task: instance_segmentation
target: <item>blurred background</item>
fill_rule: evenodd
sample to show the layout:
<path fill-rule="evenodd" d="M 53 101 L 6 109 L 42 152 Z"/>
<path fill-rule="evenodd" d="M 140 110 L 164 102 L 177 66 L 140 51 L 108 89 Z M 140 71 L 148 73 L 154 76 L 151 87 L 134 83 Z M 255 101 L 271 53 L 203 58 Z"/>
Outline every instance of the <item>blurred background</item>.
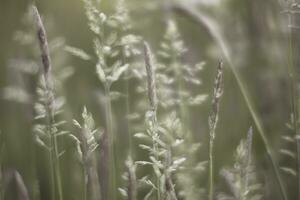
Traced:
<path fill-rule="evenodd" d="M 199 158 L 207 160 L 208 136 L 208 116 L 211 106 L 210 102 L 217 62 L 223 58 L 225 67 L 225 92 L 221 104 L 216 140 L 216 178 L 220 189 L 224 183 L 218 172 L 223 167 L 232 165 L 234 158 L 234 152 L 241 139 L 246 137 L 247 130 L 252 125 L 254 130 L 253 152 L 259 178 L 266 189 L 266 199 L 280 199 L 272 170 L 260 137 L 230 66 L 238 71 L 261 121 L 279 163 L 290 162 L 280 158 L 277 150 L 284 145 L 280 137 L 288 132 L 285 123 L 289 121 L 291 110 L 288 73 L 287 66 L 289 55 L 288 37 L 289 29 L 288 16 L 285 12 L 288 1 L 260 0 L 243 1 L 239 0 L 186 0 L 180 2 L 190 8 L 207 20 L 208 25 L 192 18 L 181 11 L 170 9 L 165 1 L 153 0 L 126 0 L 125 3 L 129 10 L 133 25 L 133 33 L 141 36 L 149 42 L 154 52 L 158 49 L 165 31 L 167 15 L 172 15 L 175 19 L 187 49 L 182 60 L 191 65 L 204 60 L 206 64 L 198 77 L 203 81 L 200 86 L 188 89 L 197 93 L 208 94 L 209 98 L 202 105 L 190 108 L 190 123 L 195 142 L 201 142 L 202 146 Z M 41 64 L 38 56 L 37 41 L 32 39 L 35 35 L 35 29 L 26 15 L 31 2 L 27 0 L 0 0 L 0 128 L 5 146 L 5 150 L 2 156 L 2 169 L 16 169 L 22 176 L 30 191 L 35 190 L 34 177 L 38 177 L 42 199 L 48 199 L 47 182 L 47 173 L 44 173 L 46 159 L 34 150 L 37 148 L 32 140 L 33 108 L 32 100 L 35 95 L 37 80 L 37 70 Z M 52 54 L 53 68 L 71 68 L 71 75 L 63 84 L 61 94 L 66 97 L 66 119 L 79 118 L 85 104 L 92 113 L 98 127 L 105 127 L 104 106 L 100 99 L 103 92 L 103 87 L 95 74 L 95 64 L 70 55 L 60 47 Z M 46 1 L 38 0 L 36 4 L 45 22 L 49 40 L 54 40 L 53 45 L 61 43 L 80 48 L 89 54 L 93 55 L 93 35 L 89 29 L 82 0 L 56 0 Z M 79 168 L 78 164 L 74 164 L 73 144 L 66 139 L 62 173 L 65 178 L 63 184 L 66 189 L 66 199 L 79 200 L 80 198 L 76 193 L 80 187 L 72 169 Z M 114 119 L 119 122 L 116 128 L 118 140 L 119 169 L 121 175 L 129 143 L 124 120 L 124 101 L 118 100 L 113 103 Z M 295 179 L 288 176 L 284 179 L 289 192 L 290 199 L 294 199 Z M 112 0 L 103 0 L 100 10 L 106 13 L 111 13 L 116 2 Z M 292 48 L 297 52 L 297 29 L 295 29 Z M 124 84 L 118 83 L 113 86 L 115 90 L 124 91 Z M 294 55 L 296 65 L 299 55 Z M 14 199 L 12 192 L 7 199 Z M 136 87 L 137 82 L 132 82 L 131 86 Z M 133 96 L 133 106 L 137 97 Z M 71 124 L 69 129 L 73 131 Z"/>

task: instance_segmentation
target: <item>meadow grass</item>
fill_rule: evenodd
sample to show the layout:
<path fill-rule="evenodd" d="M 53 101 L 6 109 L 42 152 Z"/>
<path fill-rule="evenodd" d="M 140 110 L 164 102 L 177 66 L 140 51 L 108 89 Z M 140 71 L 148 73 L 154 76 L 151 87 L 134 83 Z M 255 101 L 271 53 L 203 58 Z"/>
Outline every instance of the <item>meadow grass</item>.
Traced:
<path fill-rule="evenodd" d="M 166 29 L 158 48 L 150 48 L 151 44 L 147 42 L 140 36 L 136 35 L 132 27 L 133 23 L 123 1 L 119 0 L 111 13 L 105 13 L 100 9 L 104 2 L 95 0 L 83 0 L 87 22 L 93 38 L 93 56 L 79 48 L 67 45 L 64 49 L 70 54 L 90 63 L 94 66 L 93 73 L 98 82 L 95 90 L 100 94 L 95 101 L 99 101 L 101 109 L 92 110 L 93 116 L 87 109 L 82 101 L 80 107 L 84 107 L 79 120 L 71 120 L 61 114 L 65 111 L 63 97 L 58 96 L 57 85 L 61 80 L 56 76 L 50 53 L 51 47 L 44 22 L 36 6 L 32 5 L 33 19 L 37 31 L 35 37 L 39 45 L 40 58 L 42 67 L 36 75 L 38 79 L 36 101 L 31 103 L 35 110 L 33 132 L 35 143 L 40 146 L 48 153 L 50 174 L 45 184 L 41 184 L 41 198 L 60 200 L 74 198 L 82 200 L 116 200 L 122 198 L 129 200 L 195 200 L 201 198 L 211 200 L 226 200 L 231 199 L 248 200 L 265 199 L 266 193 L 277 189 L 263 192 L 267 179 L 261 182 L 253 154 L 253 135 L 256 131 L 250 127 L 246 139 L 241 141 L 234 154 L 234 164 L 230 167 L 224 167 L 219 171 L 228 188 L 222 187 L 224 183 L 218 181 L 215 163 L 219 156 L 216 152 L 215 138 L 225 130 L 218 130 L 221 100 L 224 90 L 224 66 L 229 66 L 262 141 L 279 189 L 281 199 L 288 200 L 287 189 L 279 169 L 288 172 L 297 177 L 297 194 L 300 199 L 300 163 L 298 127 L 299 120 L 297 71 L 294 66 L 292 28 L 290 32 L 289 41 L 290 48 L 289 69 L 292 113 L 291 126 L 295 136 L 287 138 L 296 145 L 296 152 L 286 149 L 280 152 L 296 159 L 296 168 L 280 167 L 277 163 L 271 142 L 267 137 L 260 118 L 241 75 L 235 66 L 229 47 L 216 22 L 206 15 L 183 3 L 168 1 L 164 6 L 184 15 L 206 28 L 223 53 L 225 60 L 218 63 L 211 99 L 211 109 L 208 117 L 208 129 L 204 135 L 208 140 L 208 152 L 204 151 L 207 160 L 203 160 L 199 153 L 202 149 L 191 125 L 192 108 L 199 108 L 206 99 L 206 94 L 194 94 L 193 89 L 199 89 L 201 84 L 200 74 L 205 62 L 195 64 L 185 63 L 183 57 L 189 53 L 182 38 L 174 16 L 168 15 L 166 23 Z M 21 175 L 16 169 L 11 172 L 19 200 L 32 200 L 34 190 L 27 186 Z M 2 168 L 2 149 L 4 145 L 1 137 L 0 146 L 0 199 L 4 200 L 11 184 L 5 181 L 8 172 Z M 68 186 L 68 178 L 62 172 L 74 175 L 74 185 Z M 139 113 L 134 122 L 129 120 L 130 113 Z M 115 104 L 118 100 L 126 108 L 124 112 Z M 118 89 L 125 82 L 125 93 Z M 128 148 L 121 147 L 124 141 L 128 141 Z M 66 161 L 73 169 L 65 169 Z M 124 171 L 122 178 L 119 169 Z M 126 158 L 119 156 L 126 154 Z M 71 157 L 66 158 L 64 153 Z"/>

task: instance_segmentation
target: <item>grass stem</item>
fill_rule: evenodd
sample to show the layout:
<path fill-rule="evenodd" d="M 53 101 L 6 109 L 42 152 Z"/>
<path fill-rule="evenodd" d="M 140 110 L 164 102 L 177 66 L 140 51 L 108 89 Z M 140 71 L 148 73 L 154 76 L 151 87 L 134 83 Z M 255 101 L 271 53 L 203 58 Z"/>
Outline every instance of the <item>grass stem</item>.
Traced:
<path fill-rule="evenodd" d="M 108 182 L 109 180 L 108 199 L 111 200 L 115 200 L 116 198 L 116 190 L 115 192 L 116 186 L 116 174 L 115 155 L 114 151 L 115 145 L 115 137 L 113 129 L 112 107 L 111 103 L 110 90 L 110 89 L 108 84 L 105 84 L 106 107 L 106 115 L 105 113 L 106 119 L 106 124 L 108 139 L 109 151 L 109 155 L 108 157 L 110 170 L 109 171 L 109 177 Z"/>

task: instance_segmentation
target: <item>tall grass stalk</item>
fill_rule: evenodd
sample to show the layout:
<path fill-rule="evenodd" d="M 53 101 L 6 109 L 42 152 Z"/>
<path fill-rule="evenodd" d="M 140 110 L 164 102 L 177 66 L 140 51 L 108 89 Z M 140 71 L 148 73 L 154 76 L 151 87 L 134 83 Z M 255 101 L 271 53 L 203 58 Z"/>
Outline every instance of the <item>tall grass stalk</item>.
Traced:
<path fill-rule="evenodd" d="M 145 64 L 147 76 L 148 96 L 150 108 L 151 120 L 151 131 L 150 129 L 153 139 L 153 152 L 156 160 L 159 160 L 158 147 L 157 140 L 158 134 L 157 113 L 157 93 L 156 84 L 155 69 L 154 58 L 148 43 L 144 41 L 144 52 Z M 160 177 L 156 177 L 156 187 L 157 193 L 156 191 L 157 196 L 157 200 L 161 200 L 161 191 L 160 184 L 161 186 Z"/>
<path fill-rule="evenodd" d="M 3 168 L 2 164 L 3 165 L 4 143 L 3 133 L 0 130 L 0 198 L 1 200 L 4 199 L 4 179 Z"/>
<path fill-rule="evenodd" d="M 38 40 L 40 45 L 42 63 L 43 65 L 43 76 L 45 84 L 46 95 L 47 101 L 45 107 L 46 111 L 47 125 L 47 132 L 50 137 L 50 143 L 51 147 L 50 152 L 50 161 L 52 177 L 53 185 L 54 186 L 53 191 L 52 198 L 56 200 L 56 191 L 55 187 L 57 187 L 58 193 L 58 199 L 63 200 L 63 195 L 61 179 L 60 171 L 59 156 L 57 140 L 57 135 L 53 133 L 54 124 L 55 124 L 53 105 L 54 106 L 53 82 L 52 80 L 51 73 L 52 68 L 48 44 L 46 31 L 44 27 L 42 19 L 36 6 L 34 4 L 32 7 L 34 14 L 36 23 Z"/>
<path fill-rule="evenodd" d="M 298 79 L 296 70 L 294 64 L 294 60 L 293 39 L 293 13 L 288 13 L 288 22 L 289 26 L 288 41 L 288 46 L 289 50 L 288 55 L 288 68 L 289 82 L 291 96 L 292 118 L 292 123 L 295 136 L 296 146 L 297 156 L 296 154 L 297 180 L 297 191 L 298 199 L 300 199 L 300 140 L 296 137 L 299 137 L 299 129 L 298 125 L 299 121 L 299 104 L 298 106 L 299 95 L 297 89 L 297 79 Z"/>
<path fill-rule="evenodd" d="M 261 121 L 255 108 L 249 95 L 248 91 L 245 86 L 240 74 L 236 69 L 232 61 L 228 46 L 225 42 L 225 40 L 220 33 L 220 32 L 216 26 L 216 24 L 212 19 L 207 16 L 200 13 L 193 8 L 189 6 L 184 5 L 181 3 L 177 3 L 172 6 L 175 11 L 184 15 L 202 26 L 206 27 L 208 31 L 216 42 L 220 47 L 223 52 L 225 57 L 234 76 L 237 82 L 239 88 L 242 94 L 247 106 L 255 124 L 256 128 L 257 128 L 263 142 L 267 155 L 272 167 L 272 169 L 275 175 L 276 180 L 278 184 L 280 191 L 281 198 L 284 200 L 288 200 L 285 187 L 284 186 L 283 181 L 280 174 L 278 169 L 278 165 L 275 158 L 273 154 L 272 148 L 267 138 L 263 127 Z"/>
<path fill-rule="evenodd" d="M 214 145 L 215 133 L 218 121 L 219 110 L 219 106 L 222 94 L 223 94 L 223 63 L 221 62 L 220 61 L 217 70 L 217 74 L 215 79 L 214 88 L 212 99 L 212 109 L 209 118 L 209 137 L 210 135 L 209 144 L 209 189 L 208 198 L 209 200 L 213 200 L 214 188 L 214 174 L 213 169 L 214 171 L 214 165 L 213 161 L 214 157 L 214 151 L 213 153 L 214 147 Z"/>
<path fill-rule="evenodd" d="M 129 74 L 127 70 L 126 74 L 127 78 L 125 81 L 126 81 L 125 86 L 126 98 L 126 107 L 127 123 L 127 128 L 129 140 L 128 138 L 129 147 L 129 151 L 128 153 L 132 158 L 133 156 L 132 141 L 131 130 L 132 132 L 131 128 L 131 124 L 130 117 L 129 119 L 131 109 L 130 108 L 130 94 L 129 87 L 130 83 L 128 82 L 130 82 L 128 78 L 128 74 Z"/>
<path fill-rule="evenodd" d="M 110 89 L 109 87 L 106 83 L 105 86 L 105 104 L 106 102 L 105 110 L 106 114 L 105 115 L 106 121 L 107 133 L 109 149 L 109 156 L 108 156 L 110 172 L 109 173 L 109 188 L 108 199 L 110 199 L 115 200 L 116 198 L 115 190 L 116 186 L 116 175 L 115 156 L 114 152 L 115 150 L 115 138 L 113 128 L 112 106 L 111 104 Z"/>

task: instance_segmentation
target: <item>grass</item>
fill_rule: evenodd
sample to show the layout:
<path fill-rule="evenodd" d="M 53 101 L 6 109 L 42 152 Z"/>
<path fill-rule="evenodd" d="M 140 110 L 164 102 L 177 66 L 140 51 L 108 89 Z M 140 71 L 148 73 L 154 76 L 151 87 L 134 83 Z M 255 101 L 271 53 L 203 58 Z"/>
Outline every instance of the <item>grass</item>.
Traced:
<path fill-rule="evenodd" d="M 53 85 L 51 72 L 52 68 L 51 63 L 48 44 L 46 31 L 44 27 L 43 23 L 37 8 L 33 5 L 33 10 L 35 17 L 37 28 L 37 34 L 40 46 L 41 54 L 41 58 L 43 66 L 43 72 L 45 96 L 44 95 L 45 100 L 44 105 L 46 121 L 46 133 L 50 138 L 50 150 L 49 148 L 50 156 L 50 160 L 52 179 L 54 187 L 52 197 L 54 199 L 56 199 L 56 191 L 55 186 L 58 191 L 58 199 L 63 200 L 63 193 L 61 177 L 60 173 L 59 154 L 57 138 L 57 134 L 53 130 L 55 127 L 55 118 L 54 120 L 55 112 L 54 108 L 55 101 L 54 103 Z"/>
<path fill-rule="evenodd" d="M 197 23 L 206 27 L 211 35 L 219 46 L 222 51 L 227 62 L 237 82 L 239 88 L 243 96 L 250 113 L 261 137 L 263 142 L 269 159 L 276 178 L 277 182 L 279 186 L 282 199 L 287 200 L 287 196 L 284 185 L 283 186 L 283 181 L 280 174 L 278 170 L 278 165 L 274 157 L 272 149 L 263 127 L 259 116 L 253 104 L 253 102 L 245 85 L 243 81 L 241 76 L 235 67 L 233 63 L 229 48 L 224 39 L 220 33 L 218 27 L 212 19 L 207 16 L 197 12 L 192 8 L 186 6 L 182 4 L 177 4 L 173 6 L 175 10 L 186 15 Z"/>
<path fill-rule="evenodd" d="M 23 101 L 11 90 L 6 90 L 11 94 L 10 98 L 21 104 L 25 102 L 35 113 L 30 117 L 34 125 L 31 125 L 34 143 L 43 148 L 36 148 L 38 155 L 49 157 L 43 174 L 37 177 L 38 189 L 30 185 L 26 174 L 18 170 L 8 170 L 10 165 L 3 161 L 10 155 L 6 151 L 6 139 L 1 136 L 0 147 L 0 199 L 16 199 L 25 200 L 32 199 L 36 190 L 41 194 L 39 199 L 66 200 L 117 200 L 122 198 L 129 200 L 192 200 L 201 199 L 216 200 L 237 199 L 241 200 L 270 199 L 269 193 L 276 193 L 277 189 L 271 187 L 270 180 L 275 179 L 279 187 L 280 199 L 287 200 L 292 198 L 287 195 L 289 189 L 280 169 L 296 176 L 298 199 L 300 194 L 298 120 L 298 83 L 294 61 L 294 48 L 291 28 L 289 39 L 290 50 L 289 55 L 289 76 L 291 95 L 292 116 L 291 125 L 294 136 L 288 138 L 296 148 L 296 152 L 289 149 L 281 151 L 295 159 L 297 168 L 279 167 L 273 145 L 266 135 L 263 125 L 245 84 L 233 61 L 229 46 L 223 37 L 217 23 L 205 14 L 183 3 L 168 1 L 164 6 L 184 15 L 206 28 L 223 53 L 226 63 L 219 62 L 211 97 L 211 110 L 208 116 L 198 112 L 197 119 L 193 118 L 206 101 L 207 94 L 195 94 L 195 90 L 200 91 L 202 82 L 202 66 L 207 67 L 202 60 L 196 65 L 188 57 L 199 52 L 188 49 L 183 40 L 174 15 L 170 12 L 167 16 L 165 32 L 156 46 L 136 33 L 135 24 L 124 1 L 118 0 L 116 5 L 108 12 L 104 12 L 105 2 L 93 0 L 83 0 L 88 26 L 92 35 L 93 47 L 92 53 L 80 48 L 67 45 L 64 49 L 71 56 L 94 66 L 88 75 L 88 81 L 97 83 L 97 87 L 89 88 L 78 83 L 72 92 L 78 99 L 73 106 L 71 99 L 60 96 L 60 91 L 64 81 L 55 64 L 56 56 L 50 52 L 57 44 L 48 39 L 46 18 L 42 18 L 37 7 L 32 5 L 33 21 L 37 33 L 23 38 L 22 42 L 37 41 L 40 49 L 35 49 L 40 55 L 37 62 L 41 69 L 30 75 L 37 81 L 36 93 L 31 94 L 30 90 L 22 91 L 27 101 Z M 219 120 L 221 99 L 224 89 L 224 66 L 229 66 L 265 148 L 269 163 L 264 166 L 273 170 L 274 177 L 263 179 L 261 164 L 254 155 L 253 135 L 256 131 L 250 127 L 246 139 L 241 141 L 232 157 L 234 161 L 233 165 L 222 166 L 219 178 L 216 163 L 221 156 L 217 152 L 215 138 L 227 134 L 226 129 L 216 129 L 223 122 Z M 208 152 L 201 147 L 200 139 L 203 135 L 207 140 Z M 86 74 L 81 74 L 80 68 L 75 68 L 75 75 L 82 79 Z M 92 102 L 100 102 L 100 108 L 93 109 Z M 10 175 L 16 184 L 10 184 L 6 179 Z M 196 134 L 198 124 L 204 134 Z M 70 108 L 69 112 L 64 106 L 64 98 Z M 135 113 L 136 117 L 129 120 L 129 115 Z M 204 118 L 208 118 L 208 123 L 201 123 Z M 20 73 L 28 79 L 28 75 Z M 124 171 L 122 177 L 120 171 Z"/>
<path fill-rule="evenodd" d="M 224 87 L 223 84 L 223 65 L 222 61 L 218 64 L 217 73 L 214 85 L 214 91 L 212 97 L 212 108 L 211 113 L 209 117 L 209 137 L 210 135 L 209 144 L 209 182 L 208 180 L 209 186 L 208 200 L 213 200 L 214 198 L 214 166 L 213 162 L 214 156 L 214 141 L 216 133 L 216 129 L 218 121 L 219 109 L 221 97 L 223 94 Z"/>

